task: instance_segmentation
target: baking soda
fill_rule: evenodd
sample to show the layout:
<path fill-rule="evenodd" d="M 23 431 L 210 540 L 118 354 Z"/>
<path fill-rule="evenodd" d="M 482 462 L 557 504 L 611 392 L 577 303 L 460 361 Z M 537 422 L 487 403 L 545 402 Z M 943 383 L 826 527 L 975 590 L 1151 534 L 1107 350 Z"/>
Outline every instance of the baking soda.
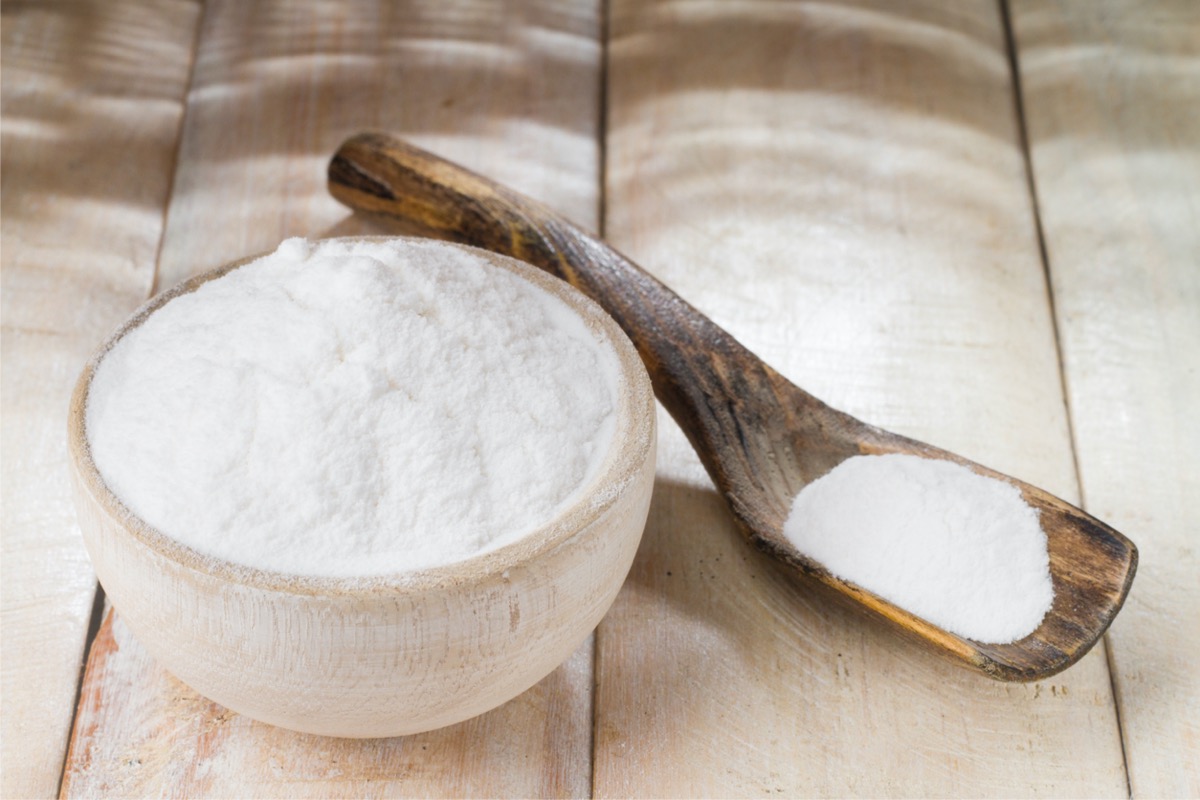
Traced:
<path fill-rule="evenodd" d="M 784 528 L 785 536 L 804 554 L 826 567 L 832 574 L 856 584 L 950 632 L 981 642 L 1004 643 L 1021 639 L 1036 629 L 1054 601 L 1046 539 L 1035 509 L 1024 502 L 1016 486 L 978 474 L 956 463 L 908 455 L 854 456 L 798 492 Z"/>
<path fill-rule="evenodd" d="M 274 253 L 169 301 L 117 342 L 98 364 L 90 389 L 85 422 L 94 462 L 110 489 L 143 521 L 194 550 L 239 564 L 291 574 L 341 577 L 388 574 L 449 564 L 515 541 L 553 518 L 590 482 L 607 454 L 615 431 L 619 369 L 616 355 L 564 301 L 479 254 L 437 242 L 310 242 L 292 238 Z"/>

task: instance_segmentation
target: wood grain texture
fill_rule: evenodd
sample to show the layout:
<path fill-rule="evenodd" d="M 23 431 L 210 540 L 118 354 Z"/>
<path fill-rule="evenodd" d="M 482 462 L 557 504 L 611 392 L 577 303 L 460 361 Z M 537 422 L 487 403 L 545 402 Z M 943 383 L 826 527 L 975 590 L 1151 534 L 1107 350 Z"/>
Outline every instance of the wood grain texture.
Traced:
<path fill-rule="evenodd" d="M 590 684 L 577 678 L 590 673 L 590 648 L 580 648 L 566 665 L 502 709 L 454 726 L 418 736 L 370 740 L 348 740 L 307 735 L 256 722 L 209 702 L 163 670 L 136 641 L 118 616 L 109 614 L 93 647 L 76 727 L 77 732 L 63 789 L 64 797 L 205 797 L 378 798 L 411 795 L 458 797 L 542 796 L 553 797 L 586 794 L 586 783 L 581 788 L 574 748 L 564 746 L 566 736 L 586 736 L 588 730 L 532 729 L 512 724 L 520 719 L 574 719 L 577 706 L 589 704 Z M 529 737 L 538 736 L 538 747 L 531 747 Z"/>
<path fill-rule="evenodd" d="M 586 226 L 598 224 L 600 19 L 596 3 L 521 2 L 501 9 L 485 2 L 392 4 L 315 2 L 209 3 L 206 7 L 157 283 L 163 288 L 225 261 L 274 247 L 285 236 L 369 233 L 325 191 L 325 162 L 350 131 L 373 126 L 408 132 L 420 141 L 482 169 L 494 169 Z M 130 795 L 202 796 L 386 795 L 441 796 L 584 796 L 590 791 L 592 641 L 538 686 L 480 720 L 429 734 L 372 745 L 289 735 L 234 717 L 194 699 L 181 707 L 161 671 L 143 672 L 145 657 L 133 641 L 112 652 L 103 670 L 88 670 L 84 693 L 99 698 L 76 730 L 68 771 L 69 796 L 105 795 L 102 786 L 131 786 Z M 153 740 L 154 759 L 138 755 L 146 719 L 180 719 Z"/>
<path fill-rule="evenodd" d="M 1200 5 L 1188 1 L 1131 4 L 1112 2 L 1013 3 L 1012 9 L 1033 167 L 1054 294 L 1083 491 L 1088 507 L 1136 536 L 1144 554 L 1139 582 L 1108 638 L 1131 787 L 1134 797 L 1200 797 L 1200 618 L 1200 583 L 1197 579 L 1200 512 L 1200 298 Z"/>
<path fill-rule="evenodd" d="M 1099 640 L 1123 602 L 1136 568 L 1136 548 L 1119 532 L 1044 491 L 918 441 L 871 426 L 826 405 L 793 384 L 632 261 L 533 200 L 388 134 L 368 132 L 349 138 L 334 155 L 329 165 L 330 193 L 351 207 L 395 219 L 430 234 L 520 258 L 576 286 L 608 311 L 632 341 L 648 371 L 660 401 L 686 435 L 749 542 L 786 564 L 800 577 L 811 578 L 894 624 L 899 632 L 939 653 L 1000 680 L 1044 680 L 1076 662 Z M 794 497 L 800 489 L 850 457 L 900 453 L 956 462 L 990 478 L 1011 481 L 1039 516 L 1047 547 L 1055 600 L 1036 630 L 1017 643 L 986 644 L 948 633 L 870 591 L 839 578 L 798 550 L 782 532 Z"/>
<path fill-rule="evenodd" d="M 308 4 L 214 2 L 206 13 L 160 271 L 159 286 L 165 288 L 198 272 L 274 246 L 282 236 L 368 233 L 324 191 L 325 163 L 342 139 L 359 128 L 376 128 L 402 132 L 440 153 L 480 168 L 488 167 L 586 227 L 599 225 L 599 168 L 600 24 L 598 3 L 588 0 L 570 3 L 528 0 L 502 8 L 481 0 L 448 4 L 434 0 L 402 4 L 312 2 Z"/>
<path fill-rule="evenodd" d="M 74 378 L 95 344 L 146 298 L 152 279 L 180 123 L 198 7 L 192 2 L 31 3 L 5 2 L 3 9 L 3 197 L 2 220 L 3 370 L 0 386 L 2 413 L 2 586 L 3 678 L 1 793 L 6 797 L 48 797 L 58 790 L 96 583 L 75 523 L 67 478 L 64 415 Z"/>
<path fill-rule="evenodd" d="M 610 39 L 607 237 L 796 383 L 860 418 L 963 454 L 1072 499 L 1076 489 L 1048 300 L 1018 140 L 1002 19 L 996 3 L 667 3 L 615 2 Z M 627 587 L 599 630 L 595 791 L 599 796 L 894 795 L 1124 795 L 1125 777 L 1105 658 L 1095 653 L 1049 683 L 1001 686 L 953 670 L 813 592 L 796 590 L 768 560 L 744 548 L 682 436 L 665 417 L 661 422 L 659 479 L 646 538 Z"/>

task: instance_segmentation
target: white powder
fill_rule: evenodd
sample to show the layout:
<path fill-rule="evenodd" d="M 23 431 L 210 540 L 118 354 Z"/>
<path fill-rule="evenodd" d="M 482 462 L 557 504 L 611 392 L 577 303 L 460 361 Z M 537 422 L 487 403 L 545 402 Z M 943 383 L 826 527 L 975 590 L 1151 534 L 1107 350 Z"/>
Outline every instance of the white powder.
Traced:
<path fill-rule="evenodd" d="M 545 290 L 471 252 L 435 242 L 309 242 L 292 238 L 274 253 L 172 300 L 118 342 L 101 360 L 91 385 L 86 423 L 94 461 L 109 487 L 144 521 L 194 550 L 247 566 L 301 575 L 346 576 L 380 575 L 450 563 L 513 541 L 546 522 L 587 484 L 609 451 L 615 425 L 618 379 L 617 356 L 571 308 Z"/>
<path fill-rule="evenodd" d="M 979 474 L 952 462 L 894 454 L 852 457 L 799 492 L 784 527 L 785 536 L 802 552 L 840 577 L 869 590 L 945 630 L 981 642 L 1004 643 L 1021 639 L 1036 629 L 1054 600 L 1046 539 L 1035 509 L 1026 504 L 1015 486 Z"/>

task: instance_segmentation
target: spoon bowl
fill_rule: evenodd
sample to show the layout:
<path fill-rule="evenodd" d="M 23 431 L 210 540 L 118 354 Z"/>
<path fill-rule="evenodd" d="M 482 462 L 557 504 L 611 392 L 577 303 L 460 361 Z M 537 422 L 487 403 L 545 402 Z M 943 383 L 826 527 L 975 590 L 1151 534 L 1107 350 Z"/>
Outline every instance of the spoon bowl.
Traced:
<path fill-rule="evenodd" d="M 789 382 L 726 332 L 630 260 L 535 201 L 386 134 L 364 132 L 345 141 L 328 165 L 331 194 L 353 209 L 401 221 L 408 230 L 473 245 L 519 258 L 566 280 L 600 303 L 620 324 L 646 363 L 656 395 L 685 432 L 749 542 L 788 565 L 793 573 L 820 582 L 895 625 L 900 631 L 964 665 L 1001 680 L 1035 681 L 1061 671 L 1082 657 L 1101 637 L 1124 602 L 1136 569 L 1137 549 L 1127 538 L 1083 511 L 1038 488 L 929 445 L 874 427 L 831 407 Z M 957 462 L 982 475 L 1012 483 L 1039 515 L 1047 540 L 1055 599 L 1039 627 L 1026 638 L 1007 644 L 982 643 L 950 633 L 863 588 L 839 578 L 795 549 L 782 533 L 795 494 L 851 456 L 902 453 Z"/>

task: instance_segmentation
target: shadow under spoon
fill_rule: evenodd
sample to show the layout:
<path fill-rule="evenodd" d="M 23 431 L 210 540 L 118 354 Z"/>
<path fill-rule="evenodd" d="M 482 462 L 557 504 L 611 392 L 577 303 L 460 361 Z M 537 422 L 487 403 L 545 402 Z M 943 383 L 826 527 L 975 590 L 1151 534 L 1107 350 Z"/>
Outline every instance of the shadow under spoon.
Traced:
<path fill-rule="evenodd" d="M 329 189 L 335 198 L 355 209 L 400 220 L 408 231 L 453 240 L 516 257 L 562 278 L 592 297 L 617 321 L 636 346 L 649 372 L 657 397 L 683 429 L 748 540 L 798 574 L 812 578 L 896 625 L 902 632 L 959 662 L 1000 680 L 1036 681 L 1071 666 L 1099 640 L 1124 602 L 1136 569 L 1137 549 L 1127 538 L 1083 511 L 1038 488 L 929 445 L 876 428 L 831 407 L 789 382 L 722 329 L 630 260 L 535 201 L 384 133 L 361 133 L 345 141 L 329 164 Z M 1038 510 L 1047 538 L 1055 601 L 1039 627 L 1024 639 L 1008 644 L 985 644 L 947 632 L 863 588 L 839 578 L 795 549 L 782 532 L 793 498 L 803 487 L 853 455 L 903 453 L 952 461 L 1016 486 L 1027 503 Z"/>

